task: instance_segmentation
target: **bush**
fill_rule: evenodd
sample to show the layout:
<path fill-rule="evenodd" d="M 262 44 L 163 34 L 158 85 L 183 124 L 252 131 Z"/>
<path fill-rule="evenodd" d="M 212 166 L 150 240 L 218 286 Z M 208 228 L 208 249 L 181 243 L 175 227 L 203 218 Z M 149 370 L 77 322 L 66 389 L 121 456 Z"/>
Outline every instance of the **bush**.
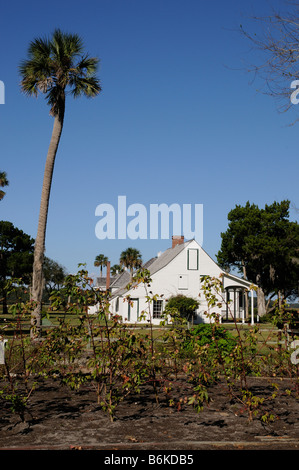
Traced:
<path fill-rule="evenodd" d="M 194 318 L 195 312 L 198 307 L 199 303 L 198 301 L 190 297 L 185 296 L 181 294 L 171 297 L 168 301 L 165 310 L 165 314 L 175 311 L 188 321 L 190 321 Z"/>
<path fill-rule="evenodd" d="M 190 338 L 184 342 L 184 349 L 190 352 L 193 350 L 195 344 L 201 347 L 209 345 L 209 349 L 211 353 L 216 351 L 229 354 L 232 351 L 236 344 L 236 342 L 232 335 L 227 331 L 224 327 L 217 324 L 200 324 L 193 328 L 190 332 Z"/>

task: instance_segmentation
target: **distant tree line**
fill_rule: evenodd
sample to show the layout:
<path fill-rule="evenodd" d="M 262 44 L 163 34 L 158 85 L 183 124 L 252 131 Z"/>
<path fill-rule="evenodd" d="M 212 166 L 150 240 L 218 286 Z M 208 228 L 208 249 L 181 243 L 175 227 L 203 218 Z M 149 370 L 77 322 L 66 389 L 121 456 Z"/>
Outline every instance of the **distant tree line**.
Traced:
<path fill-rule="evenodd" d="M 0 292 L 3 314 L 8 314 L 8 309 L 7 304 L 8 304 L 6 284 L 8 279 L 21 278 L 24 285 L 28 285 L 29 290 L 32 283 L 33 256 L 34 250 L 34 239 L 8 221 L 0 221 Z M 45 257 L 43 267 L 44 285 L 43 290 L 48 296 L 52 290 L 59 289 L 64 279 L 67 274 L 66 269 L 57 262 Z"/>

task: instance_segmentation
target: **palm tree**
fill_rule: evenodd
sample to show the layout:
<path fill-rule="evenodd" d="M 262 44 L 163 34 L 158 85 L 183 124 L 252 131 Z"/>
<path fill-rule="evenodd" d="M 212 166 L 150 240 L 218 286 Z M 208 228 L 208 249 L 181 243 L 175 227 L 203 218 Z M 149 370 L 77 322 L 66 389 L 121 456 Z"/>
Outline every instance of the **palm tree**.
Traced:
<path fill-rule="evenodd" d="M 9 185 L 9 181 L 8 181 L 6 172 L 0 172 L 0 187 L 4 187 Z M 2 200 L 6 193 L 4 191 L 0 190 L 0 200 Z"/>
<path fill-rule="evenodd" d="M 37 96 L 41 93 L 46 95 L 47 102 L 50 107 L 50 114 L 54 119 L 53 130 L 46 160 L 40 207 L 37 235 L 35 243 L 32 286 L 32 299 L 36 305 L 31 318 L 31 336 L 41 336 L 41 305 L 43 285 L 43 267 L 46 230 L 49 201 L 54 165 L 63 126 L 65 111 L 66 95 L 70 93 L 75 98 L 83 95 L 87 97 L 94 97 L 100 93 L 101 89 L 96 73 L 98 62 L 97 58 L 89 57 L 84 51 L 83 43 L 79 35 L 64 33 L 56 28 L 51 38 L 36 38 L 30 44 L 28 50 L 28 58 L 21 63 L 19 69 L 21 77 L 21 89 L 27 96 Z"/>
<path fill-rule="evenodd" d="M 128 249 L 122 252 L 120 256 L 120 265 L 130 269 L 131 280 L 132 280 L 133 274 L 134 269 L 139 269 L 142 265 L 142 258 L 140 253 L 139 250 L 132 248 L 128 248 Z"/>
<path fill-rule="evenodd" d="M 97 255 L 94 262 L 94 266 L 100 266 L 100 277 L 102 277 L 102 270 L 104 266 L 107 266 L 108 258 L 102 254 L 98 254 L 100 255 Z"/>
<path fill-rule="evenodd" d="M 117 274 L 123 273 L 124 269 L 121 265 L 117 264 L 116 264 L 111 267 L 111 273 L 114 277 Z"/>

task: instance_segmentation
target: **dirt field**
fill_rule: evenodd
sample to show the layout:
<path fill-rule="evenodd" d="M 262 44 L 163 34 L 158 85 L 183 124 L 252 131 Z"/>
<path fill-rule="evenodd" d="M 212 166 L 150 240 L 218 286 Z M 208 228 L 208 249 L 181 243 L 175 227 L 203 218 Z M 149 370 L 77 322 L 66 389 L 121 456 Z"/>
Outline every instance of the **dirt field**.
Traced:
<path fill-rule="evenodd" d="M 278 381 L 280 389 L 278 397 L 265 403 L 266 408 L 277 416 L 274 422 L 266 425 L 256 418 L 249 423 L 247 414 L 236 400 L 230 400 L 222 385 L 218 384 L 208 391 L 212 401 L 198 414 L 191 406 L 183 406 L 180 411 L 175 407 L 169 407 L 163 394 L 159 404 L 156 404 L 151 388 L 144 387 L 140 395 L 130 396 L 118 406 L 115 421 L 111 423 L 109 418 L 97 405 L 95 392 L 90 385 L 83 386 L 79 392 L 74 392 L 57 382 L 50 380 L 43 380 L 31 396 L 25 423 L 18 416 L 11 413 L 6 404 L 1 403 L 0 414 L 0 450 L 65 450 L 69 449 L 96 450 L 194 450 L 255 450 L 260 449 L 299 450 L 299 404 L 294 396 L 287 396 L 285 391 L 290 385 L 287 380 Z M 270 396 L 273 390 L 265 379 L 258 378 L 250 380 L 251 390 L 255 395 Z M 182 396 L 184 383 L 178 384 L 177 399 Z"/>

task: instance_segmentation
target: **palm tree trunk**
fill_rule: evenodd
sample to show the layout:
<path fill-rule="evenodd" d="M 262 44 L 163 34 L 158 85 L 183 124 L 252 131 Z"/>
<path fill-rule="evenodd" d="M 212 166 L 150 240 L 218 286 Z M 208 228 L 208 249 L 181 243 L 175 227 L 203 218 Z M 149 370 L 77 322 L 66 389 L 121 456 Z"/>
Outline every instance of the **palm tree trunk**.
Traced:
<path fill-rule="evenodd" d="M 39 215 L 38 227 L 34 250 L 33 276 L 32 281 L 31 299 L 34 303 L 34 309 L 31 316 L 31 338 L 34 339 L 41 337 L 41 314 L 43 287 L 43 268 L 45 247 L 46 229 L 47 222 L 49 201 L 53 174 L 55 160 L 62 131 L 63 125 L 65 105 L 64 99 L 59 111 L 55 116 L 52 134 L 47 156 L 45 167 Z"/>

